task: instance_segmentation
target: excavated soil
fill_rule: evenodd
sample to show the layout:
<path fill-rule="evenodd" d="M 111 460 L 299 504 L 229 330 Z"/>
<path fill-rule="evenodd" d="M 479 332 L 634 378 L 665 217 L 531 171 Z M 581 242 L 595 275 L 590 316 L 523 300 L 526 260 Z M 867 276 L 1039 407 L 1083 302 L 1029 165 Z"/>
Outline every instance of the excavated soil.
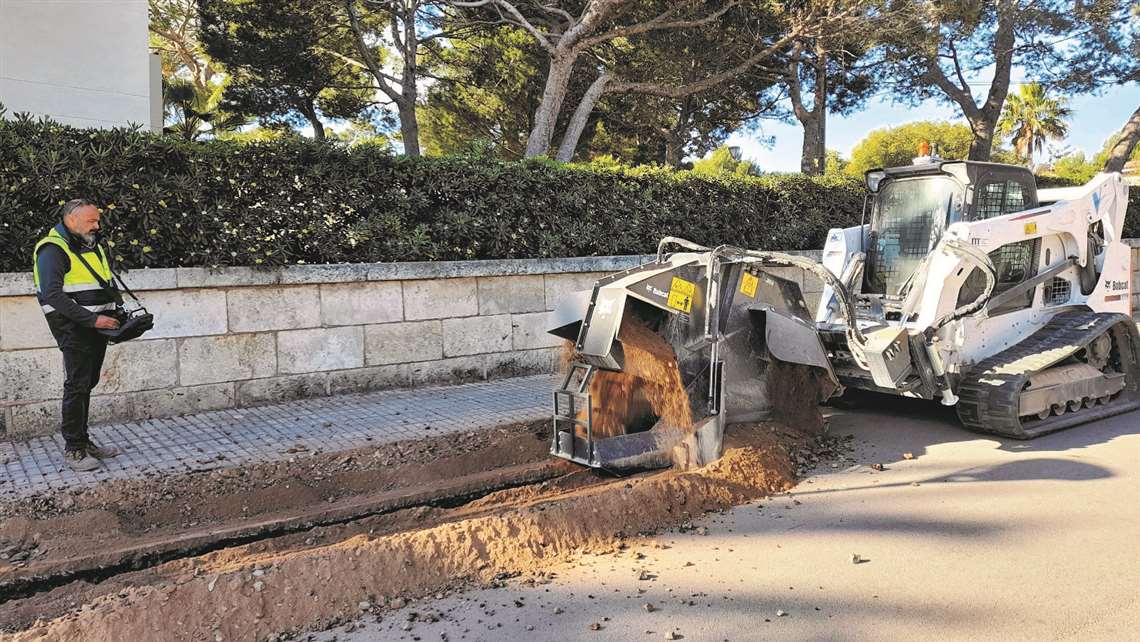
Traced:
<path fill-rule="evenodd" d="M 824 376 L 817 369 L 801 365 L 781 362 L 771 362 L 768 366 L 767 391 L 773 405 L 773 415 L 786 424 L 815 432 L 821 432 L 825 425 L 821 404 L 827 400 L 821 397 L 822 392 L 826 387 L 819 379 Z"/>
<path fill-rule="evenodd" d="M 622 371 L 598 370 L 590 384 L 591 398 L 602 400 L 595 409 L 592 429 L 596 439 L 624 434 L 628 426 L 660 418 L 663 427 L 684 432 L 692 427 L 693 419 L 689 399 L 682 382 L 675 352 L 665 339 L 632 317 L 624 321 L 619 329 L 618 339 L 622 344 L 624 362 Z"/>
<path fill-rule="evenodd" d="M 684 433 L 693 428 L 693 414 L 677 362 L 677 355 L 667 341 L 636 318 L 630 317 L 622 322 L 617 334 L 624 360 L 620 373 L 598 368 L 588 386 L 591 397 L 596 400 L 592 428 L 595 440 L 626 433 L 630 426 L 640 426 L 643 430 L 660 420 L 662 427 Z M 578 359 L 572 341 L 563 345 L 562 356 L 563 366 Z M 578 425 L 575 429 L 579 437 L 586 437 L 585 426 Z M 580 419 L 586 413 L 578 413 Z"/>
<path fill-rule="evenodd" d="M 553 480 L 501 491 L 452 507 L 421 507 L 322 527 L 197 555 L 87 583 L 77 582 L 0 605 L 0 623 L 15 633 L 0 637 L 6 640 L 265 640 L 284 632 L 320 629 L 386 606 L 399 607 L 405 599 L 523 574 L 538 573 L 585 550 L 612 550 L 618 539 L 681 524 L 706 511 L 718 510 L 791 487 L 795 473 L 789 452 L 814 436 L 773 423 L 731 427 L 723 458 L 701 470 L 646 473 L 618 480 L 581 469 Z M 151 509 L 175 511 L 181 500 Z M 520 438 L 547 445 L 522 429 Z M 279 496 L 288 502 L 290 491 Z"/>

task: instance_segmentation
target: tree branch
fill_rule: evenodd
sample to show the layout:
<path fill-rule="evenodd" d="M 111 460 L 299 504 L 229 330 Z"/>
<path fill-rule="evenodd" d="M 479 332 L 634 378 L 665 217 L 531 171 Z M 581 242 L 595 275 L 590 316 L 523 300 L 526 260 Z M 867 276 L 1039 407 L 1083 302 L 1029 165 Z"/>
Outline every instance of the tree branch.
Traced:
<path fill-rule="evenodd" d="M 802 56 L 802 43 L 796 41 L 789 56 L 787 79 L 790 101 L 797 119 L 803 123 L 809 118 L 809 114 L 803 104 L 801 90 L 802 90 L 799 72 L 799 67 Z"/>
<path fill-rule="evenodd" d="M 533 25 L 512 3 L 505 0 L 474 0 L 472 1 L 454 1 L 450 3 L 454 6 L 464 8 L 478 8 L 490 6 L 495 8 L 499 11 L 501 18 L 504 11 L 513 19 L 509 20 L 503 17 L 505 21 L 525 29 L 535 38 L 542 47 L 548 51 L 553 52 L 554 46 L 542 31 Z"/>
<path fill-rule="evenodd" d="M 612 82 L 608 85 L 606 93 L 638 93 L 676 99 L 710 89 L 721 83 L 731 79 L 753 67 L 761 61 L 772 56 L 790 42 L 800 36 L 803 27 L 796 25 L 792 30 L 764 49 L 731 68 L 698 81 L 678 86 L 667 86 L 655 83 L 633 82 Z"/>
<path fill-rule="evenodd" d="M 937 61 L 932 61 L 921 75 L 921 79 L 934 84 L 945 93 L 948 97 L 959 105 L 968 119 L 972 120 L 980 117 L 980 111 L 973 98 L 971 93 L 964 91 L 947 78 Z"/>
<path fill-rule="evenodd" d="M 572 159 L 577 146 L 590 114 L 593 110 L 597 102 L 605 91 L 606 86 L 613 76 L 607 70 L 591 83 L 576 109 L 568 125 L 555 159 L 562 162 L 568 162 Z"/>
<path fill-rule="evenodd" d="M 966 92 L 969 92 L 969 85 L 964 76 L 959 60 L 959 56 L 954 43 L 954 39 L 950 38 L 947 42 L 951 52 L 950 58 L 952 59 L 953 64 L 961 89 Z"/>
<path fill-rule="evenodd" d="M 371 54 L 363 38 L 361 25 L 353 4 L 354 0 L 345 0 L 345 5 L 356 47 L 367 67 L 377 81 L 379 89 L 395 102 L 399 103 L 402 99 L 401 94 L 388 85 L 387 79 L 391 77 L 386 74 Z"/>
<path fill-rule="evenodd" d="M 993 48 L 995 69 L 994 76 L 983 110 L 989 117 L 996 118 L 1008 93 L 1015 41 L 1014 26 L 1015 17 L 1006 1 L 1001 1 L 998 7 L 998 28 L 995 35 Z"/>
<path fill-rule="evenodd" d="M 656 30 L 663 30 L 692 28 L 707 25 L 717 20 L 730 10 L 740 4 L 740 0 L 732 0 L 716 11 L 699 19 L 672 21 L 667 21 L 668 17 L 676 13 L 678 9 L 689 3 L 679 2 L 663 13 L 646 22 L 620 27 L 593 37 L 583 39 L 580 47 L 587 48 L 619 38 L 632 36 Z"/>

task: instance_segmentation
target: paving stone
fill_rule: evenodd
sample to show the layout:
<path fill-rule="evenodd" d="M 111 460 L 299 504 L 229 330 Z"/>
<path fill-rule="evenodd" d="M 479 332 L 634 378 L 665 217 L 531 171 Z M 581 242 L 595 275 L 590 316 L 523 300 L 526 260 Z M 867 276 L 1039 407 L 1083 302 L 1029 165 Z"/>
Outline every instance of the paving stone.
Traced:
<path fill-rule="evenodd" d="M 11 499 L 50 489 L 99 484 L 109 480 L 232 467 L 246 463 L 273 461 L 287 457 L 286 448 L 299 443 L 313 449 L 346 449 L 422 437 L 424 424 L 431 422 L 433 435 L 464 431 L 509 422 L 547 418 L 553 381 L 549 374 L 448 386 L 389 390 L 300 400 L 250 408 L 231 408 L 235 388 L 229 383 L 130 393 L 95 399 L 97 403 L 132 403 L 136 411 L 161 416 L 174 411 L 197 414 L 91 426 L 94 441 L 123 449 L 124 454 L 98 473 L 81 476 L 63 465 L 61 439 L 55 434 L 17 442 L 0 442 L 0 461 L 10 460 L 0 471 L 10 483 L 0 485 L 0 498 Z M 457 375 L 482 378 L 489 368 L 486 356 L 436 360 L 413 368 L 400 364 L 329 373 L 329 387 L 334 391 L 362 390 L 391 383 L 405 385 L 411 376 L 420 384 Z M 58 416 L 59 401 L 44 401 L 6 410 L 42 415 L 47 422 Z M 550 349 L 514 353 L 519 363 L 540 364 L 551 355 Z M 274 377 L 283 381 L 299 379 L 294 377 Z M 333 432 L 324 424 L 333 422 Z"/>

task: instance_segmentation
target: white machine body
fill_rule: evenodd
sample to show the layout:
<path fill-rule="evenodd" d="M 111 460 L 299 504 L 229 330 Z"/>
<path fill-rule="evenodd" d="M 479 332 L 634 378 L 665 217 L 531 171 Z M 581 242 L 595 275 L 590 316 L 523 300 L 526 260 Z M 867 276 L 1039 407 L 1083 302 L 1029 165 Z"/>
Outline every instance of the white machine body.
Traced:
<path fill-rule="evenodd" d="M 1127 186 L 1119 174 L 1099 174 L 1084 186 L 1039 191 L 1037 206 L 984 219 L 950 221 L 902 289 L 873 295 L 882 311 L 860 316 L 857 324 L 868 337 L 858 373 L 849 368 L 844 383 L 860 387 L 860 380 L 872 384 L 865 387 L 910 396 L 922 396 L 911 390 L 898 390 L 900 360 L 891 358 L 907 335 L 932 333 L 934 367 L 955 376 L 989 357 L 1020 343 L 1063 310 L 1078 308 L 1096 312 L 1130 314 L 1131 286 L 1130 248 L 1121 239 L 1127 203 Z M 961 305 L 960 294 L 978 264 L 977 255 L 954 250 L 963 246 L 988 254 L 1007 246 L 1033 243 L 1031 273 L 1023 274 L 1004 290 L 995 290 L 985 307 L 941 324 Z M 823 265 L 859 296 L 864 282 L 862 265 L 873 242 L 871 223 L 855 227 L 830 230 L 823 254 Z M 843 326 L 834 291 L 825 287 L 815 318 L 821 329 Z M 956 402 L 951 390 L 942 390 L 943 403 Z"/>

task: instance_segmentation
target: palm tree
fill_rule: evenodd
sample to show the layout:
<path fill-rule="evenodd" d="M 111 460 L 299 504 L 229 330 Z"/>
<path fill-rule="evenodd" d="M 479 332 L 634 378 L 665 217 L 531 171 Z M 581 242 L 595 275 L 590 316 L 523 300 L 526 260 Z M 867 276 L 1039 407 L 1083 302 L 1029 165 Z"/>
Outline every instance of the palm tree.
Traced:
<path fill-rule="evenodd" d="M 1068 105 L 1069 99 L 1048 97 L 1045 88 L 1039 83 L 1033 82 L 1021 85 L 1018 93 L 1008 96 L 998 123 L 998 131 L 1001 136 L 1010 137 L 1016 154 L 1027 162 L 1031 162 L 1034 154 L 1043 150 L 1047 140 L 1060 140 L 1068 133 L 1067 120 L 1071 117 L 1072 111 Z"/>

